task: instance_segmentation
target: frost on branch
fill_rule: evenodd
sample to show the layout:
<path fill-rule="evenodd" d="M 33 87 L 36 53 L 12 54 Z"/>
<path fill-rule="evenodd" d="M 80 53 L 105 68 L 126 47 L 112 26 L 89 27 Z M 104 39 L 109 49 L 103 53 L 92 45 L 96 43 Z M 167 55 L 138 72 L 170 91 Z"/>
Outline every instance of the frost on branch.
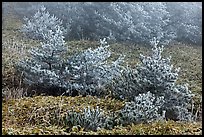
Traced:
<path fill-rule="evenodd" d="M 120 123 L 124 125 L 125 124 L 130 124 L 132 123 L 137 124 L 143 122 L 152 122 L 153 120 L 157 120 L 162 119 L 162 114 L 159 113 L 159 110 L 164 103 L 164 98 L 163 96 L 159 97 L 157 97 L 153 94 L 150 92 L 146 92 L 148 93 L 139 94 L 139 95 L 135 97 L 134 101 L 128 102 L 126 102 L 126 104 L 124 108 L 119 112 L 120 118 Z"/>
<path fill-rule="evenodd" d="M 101 110 L 97 105 L 96 109 L 91 109 L 89 105 L 88 107 L 83 109 L 82 112 L 74 112 L 73 110 L 69 110 L 65 118 L 65 121 L 66 125 L 70 126 L 72 126 L 70 127 L 79 125 L 85 129 L 83 130 L 91 130 L 95 131 L 101 128 L 105 128 L 108 129 L 112 127 L 112 124 L 110 124 L 110 120 L 109 116 L 106 116 L 103 110 Z"/>
<path fill-rule="evenodd" d="M 107 59 L 109 59 L 111 55 L 111 53 L 108 48 L 109 46 L 105 40 L 105 39 L 99 41 L 101 43 L 99 47 L 93 50 L 90 48 L 80 53 L 78 53 L 70 57 L 67 61 L 65 73 L 64 75 L 68 78 L 67 85 L 65 85 L 69 92 L 76 91 L 81 95 L 100 95 L 111 81 L 114 78 L 119 76 L 120 75 L 119 70 L 120 72 L 120 63 L 122 62 L 123 58 L 124 57 L 121 57 L 116 60 L 111 62 L 107 62 Z"/>
<path fill-rule="evenodd" d="M 191 104 L 192 99 L 193 101 L 194 94 L 191 93 L 191 92 L 186 85 L 176 85 L 172 90 L 165 90 L 165 102 L 163 106 L 162 105 L 162 109 L 166 110 L 166 118 L 173 119 L 173 120 L 190 121 L 196 120 L 194 114 L 190 111 L 192 111 L 191 108 L 193 104 Z"/>
<path fill-rule="evenodd" d="M 178 73 L 180 68 L 176 69 L 173 68 L 173 64 L 172 66 L 170 60 L 171 59 L 170 57 L 166 58 L 162 58 L 163 46 L 161 47 L 157 47 L 157 45 L 159 42 L 155 39 L 151 42 L 153 47 L 152 49 L 152 53 L 151 55 L 146 57 L 147 56 L 140 55 L 140 58 L 141 64 L 137 67 L 136 72 L 137 82 L 139 86 L 137 87 L 139 91 L 139 92 L 143 93 L 149 91 L 158 95 L 163 95 L 163 91 L 166 90 L 172 89 L 173 86 L 174 88 L 175 83 L 178 78 Z"/>
<path fill-rule="evenodd" d="M 59 26 L 56 26 L 56 34 L 50 29 L 47 34 L 43 35 L 43 39 L 47 38 L 47 40 L 41 43 L 41 46 L 37 48 L 33 48 L 30 52 L 32 57 L 25 61 L 22 61 L 19 65 L 20 70 L 24 72 L 25 82 L 31 85 L 35 85 L 43 87 L 48 89 L 54 87 L 61 89 L 66 90 L 69 95 L 95 95 L 100 96 L 104 92 L 106 87 L 110 82 L 111 80 L 119 75 L 120 68 L 120 64 L 124 57 L 121 57 L 116 60 L 111 62 L 107 62 L 107 59 L 112 55 L 108 48 L 109 46 L 106 41 L 106 39 L 101 40 L 101 45 L 97 48 L 93 50 L 91 48 L 79 53 L 74 54 L 67 58 L 63 57 L 66 53 L 63 33 Z"/>
<path fill-rule="evenodd" d="M 155 40 L 151 42 L 153 44 L 152 53 L 150 56 L 145 56 L 141 54 L 140 53 L 140 58 L 141 64 L 140 64 L 135 68 L 137 69 L 132 69 L 128 67 L 124 68 L 122 75 L 124 76 L 119 79 L 121 80 L 117 80 L 118 85 L 116 87 L 115 95 L 121 98 L 125 98 L 127 97 L 132 100 L 134 99 L 134 96 L 136 96 L 140 93 L 145 93 L 149 91 L 158 95 L 163 95 L 164 93 L 163 91 L 167 89 L 171 89 L 175 84 L 175 82 L 178 78 L 179 67 L 178 69 L 174 69 L 172 64 L 171 66 L 170 62 L 170 58 L 162 58 L 161 54 L 163 50 L 163 47 L 157 47 L 158 41 Z"/>
<path fill-rule="evenodd" d="M 143 94 L 149 92 L 153 93 L 157 97 L 163 96 L 165 101 L 161 108 L 160 112 L 165 111 L 166 112 L 165 117 L 169 119 L 180 120 L 187 120 L 185 121 L 193 120 L 193 116 L 190 112 L 190 108 L 189 105 L 192 99 L 193 95 L 186 85 L 176 85 L 176 81 L 178 77 L 179 68 L 174 69 L 170 62 L 170 58 L 163 58 L 162 55 L 163 47 L 157 47 L 158 42 L 154 39 L 151 43 L 153 44 L 152 53 L 150 56 L 146 56 L 140 55 L 141 64 L 138 65 L 136 69 L 132 69 L 128 67 L 122 71 L 122 75 L 119 79 L 115 81 L 114 91 L 114 95 L 119 98 L 123 99 L 134 100 L 135 97 L 139 96 L 139 94 Z M 183 115 L 185 112 L 185 116 Z"/>
<path fill-rule="evenodd" d="M 56 87 L 60 87 L 58 86 L 62 84 L 61 74 L 63 70 L 63 57 L 66 52 L 65 45 L 65 43 L 63 33 L 60 26 L 58 24 L 54 26 L 51 27 L 55 28 L 55 31 L 47 29 L 47 33 L 43 33 L 42 37 L 43 37 L 44 40 L 39 47 L 35 47 L 30 50 L 30 56 L 27 60 L 22 60 L 18 65 L 18 69 L 23 72 L 24 76 L 25 83 L 32 85 L 41 86 L 45 88 Z"/>
<path fill-rule="evenodd" d="M 62 21 L 53 15 L 52 16 L 48 13 L 50 12 L 46 12 L 46 7 L 45 7 L 42 5 L 35 14 L 34 16 L 33 16 L 29 19 L 25 17 L 24 19 L 25 23 L 22 27 L 21 31 L 27 36 L 34 39 L 45 40 L 47 40 L 48 37 L 44 37 L 43 35 L 47 35 L 48 34 L 50 30 L 54 33 L 57 33 L 57 28 L 54 26 L 60 26 L 60 28 L 63 32 L 64 34 L 64 29 L 62 25 Z"/>
<path fill-rule="evenodd" d="M 42 39 L 41 46 L 30 50 L 31 57 L 30 58 L 19 63 L 19 70 L 23 71 L 25 78 L 25 82 L 30 85 L 35 85 L 47 88 L 53 87 L 60 88 L 68 91 L 66 93 L 79 92 L 75 94 L 88 95 L 100 95 L 101 93 L 114 77 L 118 76 L 120 68 L 120 62 L 124 59 L 121 57 L 116 60 L 111 62 L 107 62 L 107 59 L 111 56 L 111 52 L 108 49 L 109 45 L 107 44 L 106 39 L 100 40 L 101 46 L 95 49 L 88 49 L 80 53 L 77 53 L 68 57 L 64 58 L 66 53 L 64 37 L 63 32 L 63 28 L 60 21 L 53 16 L 51 18 L 49 13 L 45 12 L 45 8 L 43 5 L 38 12 L 34 16 L 28 25 L 24 25 L 25 31 L 37 38 L 41 37 Z"/>

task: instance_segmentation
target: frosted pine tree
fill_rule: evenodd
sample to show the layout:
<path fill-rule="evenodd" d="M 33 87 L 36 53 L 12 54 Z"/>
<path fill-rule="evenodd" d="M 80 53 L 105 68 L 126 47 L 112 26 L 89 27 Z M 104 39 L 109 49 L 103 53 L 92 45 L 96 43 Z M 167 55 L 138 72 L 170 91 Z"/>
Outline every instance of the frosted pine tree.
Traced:
<path fill-rule="evenodd" d="M 47 38 L 42 35 L 50 33 L 49 32 L 49 30 L 52 30 L 54 34 L 55 33 L 57 32 L 57 28 L 54 26 L 60 26 L 63 33 L 65 33 L 64 28 L 62 25 L 62 21 L 53 15 L 51 16 L 47 10 L 46 12 L 46 6 L 45 8 L 43 4 L 34 15 L 29 19 L 25 17 L 24 18 L 25 24 L 23 24 L 21 31 L 27 36 L 34 39 L 45 40 L 47 40 Z"/>
<path fill-rule="evenodd" d="M 170 62 L 170 58 L 163 58 L 162 55 L 163 47 L 157 47 L 158 42 L 155 37 L 151 42 L 153 47 L 152 50 L 152 54 L 149 56 L 140 55 L 141 64 L 138 65 L 136 69 L 132 69 L 128 67 L 122 73 L 123 77 L 116 80 L 116 84 L 114 90 L 114 95 L 122 99 L 134 100 L 134 98 L 140 95 L 145 93 L 150 92 L 156 96 L 159 97 L 163 96 L 165 101 L 161 107 L 160 112 L 165 111 L 166 113 L 166 118 L 177 120 L 192 120 L 193 118 L 192 114 L 189 111 L 189 104 L 192 99 L 193 95 L 190 90 L 186 86 L 178 85 L 175 83 L 178 77 L 179 68 L 174 69 Z M 186 114 L 184 118 L 184 113 Z"/>
<path fill-rule="evenodd" d="M 163 47 L 159 47 L 156 45 L 160 42 L 155 38 L 151 41 L 153 47 L 152 50 L 152 54 L 149 56 L 140 55 L 140 60 L 142 63 L 137 67 L 136 74 L 137 79 L 138 87 L 137 87 L 140 93 L 143 93 L 149 91 L 158 95 L 163 95 L 163 91 L 172 89 L 175 85 L 175 83 L 178 78 L 178 73 L 180 69 L 181 68 L 178 68 L 174 69 L 173 66 L 170 61 L 171 59 L 171 57 L 164 58 L 162 57 Z"/>
<path fill-rule="evenodd" d="M 110 59 L 111 53 L 109 49 L 108 50 L 109 45 L 107 43 L 105 38 L 102 40 L 100 40 L 100 45 L 97 49 L 92 49 L 90 48 L 80 53 L 78 53 L 72 56 L 67 60 L 66 67 L 64 76 L 66 77 L 67 83 L 65 86 L 68 90 L 68 92 L 72 94 L 71 92 L 76 91 L 79 93 L 77 94 L 86 95 L 100 95 L 111 81 L 114 78 L 119 76 L 120 75 L 119 70 L 120 72 L 120 64 L 123 60 L 123 56 L 119 57 L 118 59 L 114 61 L 108 62 L 109 57 Z"/>
<path fill-rule="evenodd" d="M 119 111 L 119 115 L 120 117 L 119 119 L 120 123 L 124 125 L 133 123 L 137 124 L 143 122 L 151 122 L 155 120 L 159 120 L 165 118 L 162 114 L 159 113 L 159 110 L 164 103 L 164 98 L 163 96 L 159 97 L 157 97 L 153 94 L 149 92 L 141 94 L 137 95 L 134 100 L 130 102 L 126 102 L 125 107 Z"/>
<path fill-rule="evenodd" d="M 109 57 L 111 56 L 111 52 L 108 48 L 109 46 L 106 41 L 106 39 L 100 40 L 100 46 L 94 50 L 90 48 L 80 53 L 77 53 L 68 57 L 64 56 L 66 52 L 63 31 L 60 21 L 56 20 L 57 18 L 53 16 L 50 16 L 48 12 L 45 12 L 45 7 L 42 6 L 40 10 L 35 15 L 31 20 L 33 21 L 28 21 L 27 25 L 25 25 L 27 29 L 29 33 L 33 33 L 36 38 L 42 37 L 41 47 L 32 48 L 30 51 L 31 56 L 30 58 L 19 63 L 19 70 L 23 71 L 25 78 L 25 82 L 30 85 L 34 85 L 46 88 L 54 87 L 66 90 L 69 94 L 73 95 L 73 91 L 77 94 L 84 95 L 100 95 L 113 78 L 119 75 L 120 68 L 120 64 L 123 59 L 122 56 L 116 60 L 111 62 L 108 62 Z M 50 21 L 48 24 L 47 20 Z"/>
<path fill-rule="evenodd" d="M 124 68 L 122 75 L 124 76 L 119 79 L 121 80 L 117 80 L 116 93 L 115 91 L 116 96 L 120 96 L 122 98 L 128 97 L 131 100 L 133 100 L 135 96 L 139 95 L 141 93 L 146 93 L 149 91 L 156 94 L 160 95 L 164 95 L 164 90 L 173 88 L 177 79 L 178 79 L 178 73 L 180 68 L 176 69 L 174 69 L 170 62 L 170 57 L 168 58 L 162 58 L 161 53 L 162 55 L 163 47 L 157 47 L 158 42 L 155 37 L 155 39 L 151 41 L 152 45 L 152 52 L 150 56 L 145 56 L 141 54 L 139 58 L 141 62 L 135 69 L 128 67 Z"/>
<path fill-rule="evenodd" d="M 37 35 L 39 34 L 43 37 L 43 41 L 39 47 L 34 47 L 29 51 L 30 55 L 31 56 L 27 59 L 22 61 L 18 64 L 18 69 L 24 73 L 25 81 L 26 84 L 40 86 L 47 88 L 50 87 L 56 87 L 54 86 L 60 87 L 61 84 L 62 86 L 61 74 L 63 70 L 63 61 L 64 63 L 63 57 L 66 52 L 65 44 L 62 27 L 53 20 L 53 24 L 52 29 L 46 28 L 46 31 L 38 32 L 33 32 Z M 40 25 L 44 25 L 42 21 Z M 38 14 L 40 14 L 39 12 L 38 10 Z"/>

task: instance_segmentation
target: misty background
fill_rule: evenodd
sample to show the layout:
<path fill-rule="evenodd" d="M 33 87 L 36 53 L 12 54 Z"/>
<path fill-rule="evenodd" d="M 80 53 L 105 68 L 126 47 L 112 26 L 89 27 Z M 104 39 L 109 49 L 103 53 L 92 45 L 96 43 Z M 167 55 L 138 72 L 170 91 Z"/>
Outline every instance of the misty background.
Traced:
<path fill-rule="evenodd" d="M 19 19 L 23 21 L 24 17 L 30 18 L 33 14 L 37 12 L 41 5 L 43 5 L 48 9 L 46 9 L 51 15 L 54 14 L 57 18 L 61 19 L 65 28 L 65 40 L 99 40 L 100 38 L 107 37 L 110 41 L 125 42 L 131 42 L 139 44 L 149 44 L 150 39 L 156 37 L 162 44 L 167 45 L 173 41 L 202 46 L 202 2 L 3 2 L 2 7 L 2 14 L 6 17 L 11 11 L 16 14 Z M 2 18 L 2 23 L 4 20 Z"/>

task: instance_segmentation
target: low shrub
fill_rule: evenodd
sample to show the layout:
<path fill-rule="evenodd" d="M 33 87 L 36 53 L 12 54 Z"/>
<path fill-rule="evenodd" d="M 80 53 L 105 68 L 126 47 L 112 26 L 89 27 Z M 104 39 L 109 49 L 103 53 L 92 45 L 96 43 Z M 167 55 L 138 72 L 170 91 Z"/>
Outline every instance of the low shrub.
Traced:
<path fill-rule="evenodd" d="M 193 115 L 190 111 L 190 103 L 195 95 L 191 93 L 186 84 L 182 85 L 176 84 L 176 80 L 178 79 L 178 73 L 180 68 L 174 69 L 170 62 L 170 58 L 164 58 L 160 55 L 163 51 L 163 47 L 157 47 L 158 41 L 155 39 L 151 42 L 153 46 L 151 56 L 146 56 L 140 55 L 140 59 L 141 63 L 135 68 L 137 69 L 132 69 L 128 67 L 122 71 L 122 76 L 115 80 L 115 83 L 113 87 L 113 95 L 118 98 L 123 99 L 134 100 L 134 98 L 146 93 L 149 92 L 155 95 L 156 98 L 164 97 L 164 102 L 161 106 L 161 108 L 157 113 L 165 112 L 165 117 L 168 119 L 181 120 L 185 120 L 189 121 L 194 120 Z M 143 104 L 149 104 L 149 98 Z M 137 108 L 134 109 L 137 111 Z"/>
<path fill-rule="evenodd" d="M 85 107 L 82 112 L 74 112 L 73 110 L 69 111 L 68 112 L 66 116 L 65 121 L 66 125 L 73 127 L 74 126 L 80 125 L 85 131 L 90 130 L 96 131 L 100 129 L 100 128 L 104 128 L 111 129 L 113 127 L 112 122 L 109 117 L 105 115 L 103 110 L 99 109 L 98 105 L 96 108 L 97 109 L 91 109 L 89 105 L 86 109 Z"/>
<path fill-rule="evenodd" d="M 155 97 L 155 95 L 149 92 L 141 94 L 135 97 L 134 101 L 128 102 L 127 101 L 125 107 L 120 110 L 119 113 L 119 118 L 120 124 L 125 125 L 134 123 L 135 124 L 143 123 L 147 123 L 151 122 L 155 120 L 163 120 L 165 119 L 165 115 L 160 114 L 159 111 L 163 105 L 164 103 L 164 97 Z"/>

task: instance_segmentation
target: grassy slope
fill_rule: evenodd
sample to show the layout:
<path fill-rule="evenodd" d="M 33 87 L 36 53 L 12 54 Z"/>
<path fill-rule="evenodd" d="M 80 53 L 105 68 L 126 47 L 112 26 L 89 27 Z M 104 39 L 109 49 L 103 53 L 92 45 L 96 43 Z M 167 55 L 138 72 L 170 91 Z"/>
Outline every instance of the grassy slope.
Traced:
<path fill-rule="evenodd" d="M 150 125 L 133 125 L 126 127 L 117 127 L 111 131 L 112 130 L 103 130 L 96 132 L 85 132 L 83 131 L 75 132 L 73 128 L 71 132 L 67 132 L 67 127 L 60 123 L 60 119 L 65 113 L 68 108 L 75 106 L 76 110 L 88 105 L 94 106 L 98 105 L 105 110 L 117 111 L 121 107 L 123 106 L 124 102 L 114 100 L 110 98 L 106 99 L 100 99 L 93 97 L 53 97 L 37 96 L 35 97 L 31 97 L 19 99 L 11 99 L 2 102 L 2 133 L 5 134 L 201 134 L 201 123 L 179 123 L 171 121 L 164 123 L 154 123 Z M 12 16 L 7 17 L 3 25 L 2 36 L 3 52 L 2 59 L 3 85 L 14 86 L 15 72 L 13 65 L 13 63 L 25 57 L 27 49 L 40 43 L 38 42 L 23 38 L 18 29 L 22 24 L 19 20 Z M 194 92 L 201 93 L 202 91 L 201 87 L 202 83 L 202 47 L 195 47 L 179 44 L 165 48 L 164 55 L 165 56 L 171 55 L 173 64 L 177 67 L 181 66 L 181 74 L 178 82 L 188 82 L 192 91 Z M 111 44 L 111 49 L 113 52 L 113 58 L 117 56 L 121 53 L 126 54 L 126 63 L 134 67 L 138 62 L 139 53 L 147 54 L 151 50 L 145 47 L 120 44 Z M 97 47 L 98 43 L 97 42 L 83 41 L 71 41 L 67 43 L 71 54 L 76 51 L 86 49 L 90 47 Z M 59 122 L 52 118 L 57 114 Z"/>

